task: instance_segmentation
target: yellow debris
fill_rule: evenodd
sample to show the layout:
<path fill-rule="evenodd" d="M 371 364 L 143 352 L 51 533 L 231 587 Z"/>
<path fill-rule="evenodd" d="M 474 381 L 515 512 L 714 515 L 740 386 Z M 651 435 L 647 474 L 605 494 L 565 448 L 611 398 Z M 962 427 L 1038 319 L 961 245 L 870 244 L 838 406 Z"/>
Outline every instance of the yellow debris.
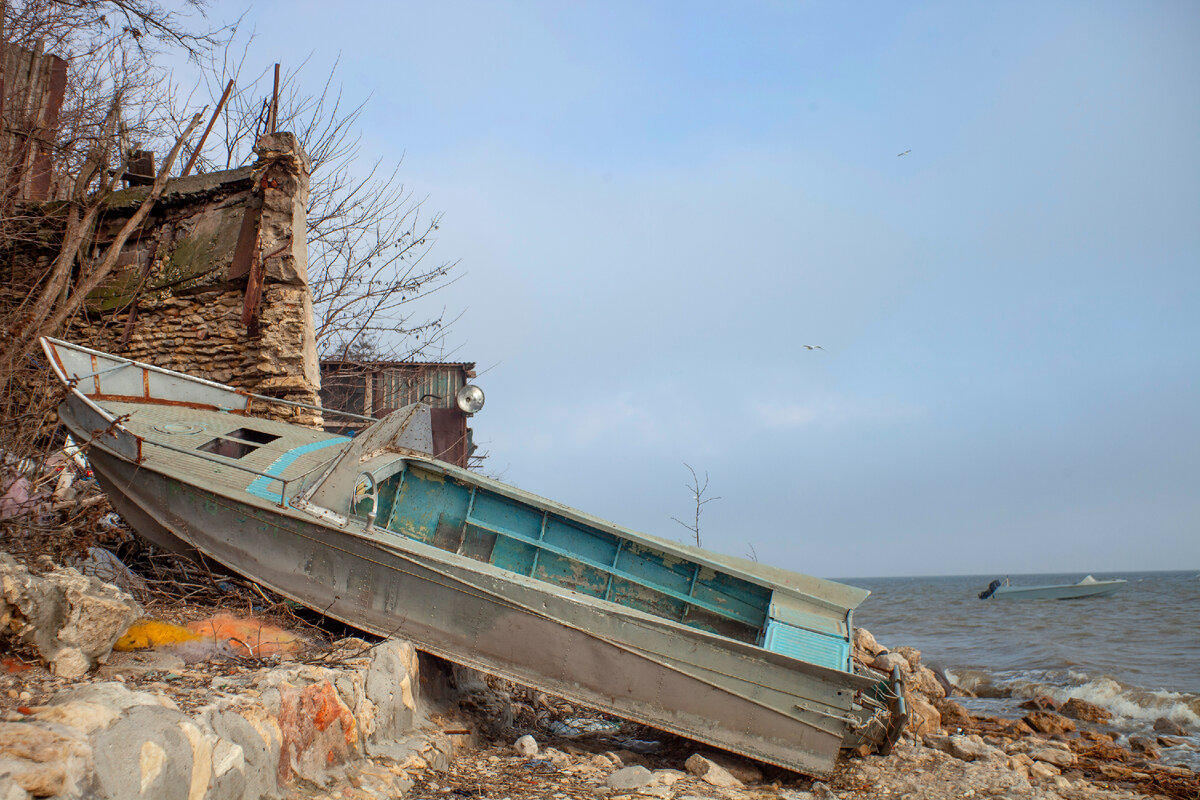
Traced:
<path fill-rule="evenodd" d="M 149 649 L 166 645 L 176 645 L 201 639 L 200 635 L 185 627 L 153 619 L 145 619 L 134 623 L 114 645 L 113 651 L 131 651 Z"/>

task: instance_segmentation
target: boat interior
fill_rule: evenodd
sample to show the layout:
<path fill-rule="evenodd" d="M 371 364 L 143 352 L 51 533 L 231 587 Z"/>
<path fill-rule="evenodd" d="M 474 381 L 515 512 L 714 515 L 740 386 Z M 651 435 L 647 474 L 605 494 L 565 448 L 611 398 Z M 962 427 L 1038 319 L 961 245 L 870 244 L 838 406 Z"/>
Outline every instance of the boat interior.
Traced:
<path fill-rule="evenodd" d="M 849 672 L 851 610 L 807 602 L 802 597 L 740 577 L 713 564 L 661 546 L 644 538 L 631 538 L 615 527 L 593 524 L 570 513 L 569 509 L 540 504 L 531 496 L 519 497 L 456 474 L 457 470 L 439 462 L 404 458 L 399 470 L 371 486 L 369 481 L 358 484 L 351 514 L 387 530 L 531 578 L 820 665 Z"/>

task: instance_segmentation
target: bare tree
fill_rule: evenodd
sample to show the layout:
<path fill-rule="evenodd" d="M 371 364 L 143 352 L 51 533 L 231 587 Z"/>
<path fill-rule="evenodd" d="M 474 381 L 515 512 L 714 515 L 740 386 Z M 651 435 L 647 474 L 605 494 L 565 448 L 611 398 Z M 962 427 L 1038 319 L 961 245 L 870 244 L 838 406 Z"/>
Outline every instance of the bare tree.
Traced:
<path fill-rule="evenodd" d="M 360 123 L 366 100 L 349 104 L 335 83 L 337 64 L 327 74 L 318 92 L 309 93 L 300 87 L 307 61 L 289 67 L 281 76 L 276 129 L 294 132 L 312 164 L 307 222 L 310 287 L 313 293 L 316 341 L 325 356 L 358 352 L 364 340 L 383 357 L 397 359 L 442 353 L 448 319 L 444 308 L 430 307 L 428 297 L 453 282 L 458 262 L 434 259 L 431 254 L 442 215 L 425 211 L 425 202 L 404 185 L 399 176 L 400 164 L 361 163 Z M 266 127 L 268 109 L 263 100 L 273 92 L 273 69 L 252 73 L 247 65 L 253 34 L 212 52 L 204 65 L 203 91 L 216 101 L 231 79 L 236 86 L 223 110 L 218 130 L 196 161 L 206 169 L 230 168 L 246 161 L 258 136 Z"/>
<path fill-rule="evenodd" d="M 91 248 L 96 226 L 107 199 L 123 177 L 122 139 L 140 133 L 159 112 L 158 85 L 163 73 L 153 65 L 156 57 L 173 48 L 195 56 L 218 42 L 216 32 L 191 32 L 188 17 L 165 9 L 150 0 L 11 0 L 0 4 L 3 13 L 4 55 L 24 51 L 33 54 L 30 63 L 51 48 L 66 61 L 67 74 L 61 113 L 52 132 L 38 131 L 53 154 L 49 196 L 61 202 L 50 204 L 19 203 L 16 188 L 25 156 L 17 150 L 29 146 L 33 136 L 6 138 L 18 143 L 0 150 L 0 237 L 8 247 L 18 242 L 42 244 L 48 231 L 61 230 L 49 251 L 49 265 L 7 263 L 0 300 L 8 315 L 0 334 L 0 379 L 7 380 L 36 344 L 38 337 L 58 330 L 82 306 L 83 300 L 113 270 L 120 248 L 153 207 L 162 192 L 175 157 L 200 120 L 198 113 L 185 123 L 142 205 L 105 249 Z M 10 103 L 18 99 L 10 96 L 19 76 L 0 74 L 0 98 Z M 3 116 L 6 124 L 19 120 L 21 109 L 10 104 Z M 201 10 L 200 4 L 193 0 L 192 10 Z"/>
<path fill-rule="evenodd" d="M 167 53 L 183 53 L 195 59 L 220 42 L 224 32 L 207 25 L 199 0 L 176 4 L 169 10 L 153 0 L 0 0 L 0 412 L 8 423 L 0 433 L 0 449 L 6 463 L 45 455 L 39 437 L 56 404 L 56 391 L 46 384 L 44 366 L 32 355 L 39 336 L 58 332 L 81 308 L 85 297 L 112 272 L 120 249 L 151 210 L 161 194 L 175 158 L 201 118 L 190 112 L 164 149 L 170 151 L 137 210 L 119 230 L 106 233 L 103 245 L 95 242 L 107 199 L 121 183 L 126 145 L 151 138 L 155 118 L 163 116 L 161 87 L 168 73 L 158 65 Z M 64 71 L 61 104 L 48 103 L 31 82 L 35 68 L 52 63 Z M 47 167 L 38 171 L 44 182 L 30 195 L 29 168 L 34 147 Z M 60 109 L 53 121 L 45 118 L 51 105 Z"/>
<path fill-rule="evenodd" d="M 689 524 L 675 517 L 670 518 L 693 533 L 696 547 L 702 546 L 700 530 L 700 519 L 704 504 L 721 499 L 720 497 L 705 497 L 709 483 L 709 476 L 705 471 L 705 479 L 702 486 L 695 471 L 691 466 L 686 463 L 684 465 L 692 475 L 692 483 L 685 486 L 693 496 L 695 504 L 693 521 Z"/>

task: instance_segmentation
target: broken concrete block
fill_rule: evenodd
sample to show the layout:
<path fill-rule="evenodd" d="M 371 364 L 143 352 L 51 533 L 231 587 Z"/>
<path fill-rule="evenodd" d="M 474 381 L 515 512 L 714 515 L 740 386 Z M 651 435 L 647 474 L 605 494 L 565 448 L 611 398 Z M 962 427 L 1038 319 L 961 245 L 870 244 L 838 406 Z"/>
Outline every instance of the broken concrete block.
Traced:
<path fill-rule="evenodd" d="M 685 763 L 686 770 L 691 774 L 718 788 L 741 788 L 745 785 L 725 769 L 713 761 L 699 754 L 692 754 Z"/>
<path fill-rule="evenodd" d="M 627 790 L 645 786 L 653 780 L 653 775 L 649 769 L 640 765 L 636 765 L 622 768 L 611 774 L 606 781 L 606 785 L 616 790 Z"/>
<path fill-rule="evenodd" d="M 55 569 L 43 575 L 34 575 L 8 555 L 0 552 L 0 619 L 6 620 L 8 630 L 23 642 L 33 645 L 43 659 L 59 677 L 78 678 L 108 656 L 115 642 L 134 620 L 142 615 L 141 608 L 130 596 L 113 586 L 69 568 Z"/>

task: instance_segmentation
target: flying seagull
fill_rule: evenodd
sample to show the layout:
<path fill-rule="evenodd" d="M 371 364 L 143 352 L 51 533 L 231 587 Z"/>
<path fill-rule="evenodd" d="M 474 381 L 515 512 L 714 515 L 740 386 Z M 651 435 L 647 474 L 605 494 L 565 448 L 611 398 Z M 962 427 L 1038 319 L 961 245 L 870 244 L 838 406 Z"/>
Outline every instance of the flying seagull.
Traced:
<path fill-rule="evenodd" d="M 911 148 L 897 154 L 897 158 L 908 154 L 911 152 Z"/>
<path fill-rule="evenodd" d="M 803 347 L 808 350 L 818 350 L 816 349 L 824 350 L 823 346 L 818 345 L 814 345 L 804 344 Z"/>

